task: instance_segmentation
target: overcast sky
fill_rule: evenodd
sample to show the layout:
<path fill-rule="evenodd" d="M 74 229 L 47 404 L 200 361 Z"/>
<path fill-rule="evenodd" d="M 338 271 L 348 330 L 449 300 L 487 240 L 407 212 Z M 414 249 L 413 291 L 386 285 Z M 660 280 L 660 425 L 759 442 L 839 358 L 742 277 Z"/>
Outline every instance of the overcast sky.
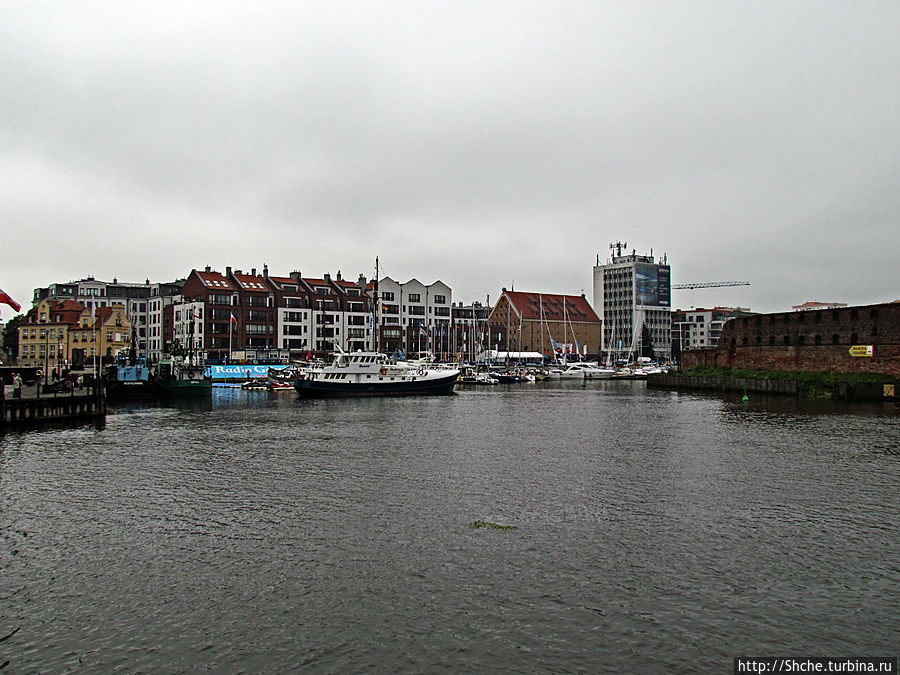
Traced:
<path fill-rule="evenodd" d="M 329 2 L 52 2 L 0 0 L 0 216 L 2 224 L 0 287 L 28 308 L 35 287 L 82 278 L 170 281 L 201 267 L 268 268 L 272 274 L 372 276 L 377 255 L 386 274 L 399 281 L 446 282 L 456 301 L 495 300 L 501 288 L 592 295 L 592 267 L 614 241 L 670 261 L 674 283 L 747 279 L 749 287 L 674 292 L 674 306 L 741 305 L 759 311 L 781 311 L 808 300 L 865 304 L 900 299 L 897 276 L 900 236 L 900 2 L 571 1 Z"/>

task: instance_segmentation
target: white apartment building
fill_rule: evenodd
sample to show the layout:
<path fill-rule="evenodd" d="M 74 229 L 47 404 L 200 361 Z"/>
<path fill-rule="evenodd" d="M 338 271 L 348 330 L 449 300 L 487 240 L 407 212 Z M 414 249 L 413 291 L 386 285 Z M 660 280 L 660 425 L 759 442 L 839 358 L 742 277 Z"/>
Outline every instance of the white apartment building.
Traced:
<path fill-rule="evenodd" d="M 380 330 L 380 349 L 390 351 L 398 346 L 407 351 L 429 351 L 444 353 L 452 351 L 451 322 L 452 290 L 444 283 L 439 281 L 426 285 L 414 278 L 405 283 L 398 282 L 386 276 L 378 281 L 379 303 L 377 309 L 378 322 Z"/>
<path fill-rule="evenodd" d="M 699 308 L 687 310 L 676 310 L 672 312 L 672 339 L 678 346 L 679 351 L 698 349 L 715 349 L 718 345 L 724 323 L 734 318 L 753 314 L 749 309 L 738 307 L 716 307 L 711 309 Z"/>

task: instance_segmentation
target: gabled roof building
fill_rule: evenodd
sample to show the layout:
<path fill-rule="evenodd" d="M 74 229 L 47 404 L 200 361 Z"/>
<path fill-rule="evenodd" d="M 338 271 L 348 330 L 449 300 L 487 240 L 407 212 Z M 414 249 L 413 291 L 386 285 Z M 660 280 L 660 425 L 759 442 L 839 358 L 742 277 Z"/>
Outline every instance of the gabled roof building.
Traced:
<path fill-rule="evenodd" d="M 488 320 L 489 332 L 488 348 L 503 351 L 537 351 L 548 357 L 559 358 L 576 355 L 597 357 L 600 353 L 601 321 L 584 296 L 510 291 L 504 288 Z"/>

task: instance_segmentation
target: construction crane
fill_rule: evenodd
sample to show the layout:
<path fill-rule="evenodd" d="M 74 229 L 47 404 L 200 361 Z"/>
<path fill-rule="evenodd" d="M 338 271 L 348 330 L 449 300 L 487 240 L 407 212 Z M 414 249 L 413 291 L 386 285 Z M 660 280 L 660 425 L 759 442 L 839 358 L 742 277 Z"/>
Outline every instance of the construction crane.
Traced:
<path fill-rule="evenodd" d="M 701 282 L 695 283 L 673 284 L 672 287 L 673 290 L 684 289 L 691 289 L 720 287 L 741 286 L 750 286 L 750 281 L 721 281 L 719 282 Z"/>

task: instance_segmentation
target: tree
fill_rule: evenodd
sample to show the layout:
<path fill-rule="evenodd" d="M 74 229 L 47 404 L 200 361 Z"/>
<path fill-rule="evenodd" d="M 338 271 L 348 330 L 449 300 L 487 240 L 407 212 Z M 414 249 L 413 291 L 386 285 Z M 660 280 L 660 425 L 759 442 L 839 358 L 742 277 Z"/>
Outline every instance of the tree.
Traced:
<path fill-rule="evenodd" d="M 19 351 L 19 335 L 18 328 L 25 315 L 17 315 L 4 324 L 2 334 L 2 348 L 11 359 L 17 359 Z"/>

